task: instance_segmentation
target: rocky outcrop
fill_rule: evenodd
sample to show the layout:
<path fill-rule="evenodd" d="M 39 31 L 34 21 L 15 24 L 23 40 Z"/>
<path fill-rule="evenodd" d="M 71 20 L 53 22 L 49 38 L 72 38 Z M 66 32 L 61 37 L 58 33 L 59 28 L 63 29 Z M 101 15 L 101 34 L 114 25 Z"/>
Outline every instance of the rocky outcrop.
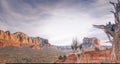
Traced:
<path fill-rule="evenodd" d="M 85 52 L 86 51 L 92 51 L 96 50 L 96 48 L 100 50 L 103 50 L 103 46 L 102 48 L 101 43 L 99 39 L 94 37 L 92 38 L 85 37 L 83 40 L 82 46 Z"/>
<path fill-rule="evenodd" d="M 107 63 L 111 62 L 111 49 L 109 49 L 107 50 L 93 51 L 89 51 L 85 52 L 82 54 L 79 55 L 81 56 L 77 57 L 78 53 L 77 55 L 75 54 L 69 54 L 66 58 L 66 59 L 62 60 L 64 59 L 59 59 L 54 63 L 58 64 L 57 63 L 61 64 L 64 63 L 62 64 L 66 63 L 70 64 L 68 63 Z"/>
<path fill-rule="evenodd" d="M 34 49 L 40 49 L 42 47 L 47 46 L 47 47 L 51 46 L 48 41 L 48 40 L 43 38 L 37 37 L 30 37 L 27 35 L 21 32 L 11 33 L 9 32 L 11 31 L 4 31 L 0 30 L 0 47 L 5 48 L 3 47 L 12 46 L 20 47 L 25 46 L 29 46 L 33 48 Z"/>

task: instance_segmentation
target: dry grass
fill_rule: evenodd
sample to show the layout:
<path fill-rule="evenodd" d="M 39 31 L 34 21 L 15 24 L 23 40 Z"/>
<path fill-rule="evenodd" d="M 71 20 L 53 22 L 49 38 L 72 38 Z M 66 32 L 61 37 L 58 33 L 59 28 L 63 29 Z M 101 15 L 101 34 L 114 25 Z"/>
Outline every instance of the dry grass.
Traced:
<path fill-rule="evenodd" d="M 41 50 L 34 50 L 28 47 L 19 48 L 13 47 L 8 47 L 4 48 L 0 48 L 0 63 L 52 63 L 56 61 L 60 55 L 64 55 L 66 53 L 59 50 L 52 48 L 45 48 Z"/>

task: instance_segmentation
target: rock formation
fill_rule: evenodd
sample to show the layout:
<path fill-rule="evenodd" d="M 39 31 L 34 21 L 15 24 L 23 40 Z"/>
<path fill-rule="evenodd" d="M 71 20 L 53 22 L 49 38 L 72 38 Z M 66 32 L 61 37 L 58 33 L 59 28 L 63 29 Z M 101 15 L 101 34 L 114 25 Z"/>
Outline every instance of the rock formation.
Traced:
<path fill-rule="evenodd" d="M 29 46 L 33 48 L 34 49 L 40 49 L 42 47 L 47 46 L 47 47 L 51 46 L 48 41 L 49 40 L 38 37 L 30 37 L 27 35 L 21 32 L 11 33 L 9 32 L 11 31 L 4 31 L 0 30 L 0 47 L 5 48 L 3 47 L 11 46 L 20 47 L 25 46 Z"/>
<path fill-rule="evenodd" d="M 57 63 L 61 64 L 68 63 L 68 64 L 73 63 L 74 64 L 75 62 L 75 64 L 79 63 L 77 64 L 82 63 L 110 63 L 111 61 L 110 62 L 111 53 L 111 49 L 106 50 L 94 51 L 88 51 L 83 53 L 83 55 L 80 55 L 80 56 L 77 61 L 77 56 L 74 54 L 69 54 L 66 58 L 65 60 L 61 59 L 59 59 L 54 63 L 58 64 Z M 108 60 L 109 60 L 109 61 L 108 62 Z"/>
<path fill-rule="evenodd" d="M 83 40 L 82 46 L 84 51 L 94 51 L 96 47 L 97 48 L 100 50 L 104 49 L 102 47 L 99 39 L 94 37 L 92 38 L 85 37 Z"/>

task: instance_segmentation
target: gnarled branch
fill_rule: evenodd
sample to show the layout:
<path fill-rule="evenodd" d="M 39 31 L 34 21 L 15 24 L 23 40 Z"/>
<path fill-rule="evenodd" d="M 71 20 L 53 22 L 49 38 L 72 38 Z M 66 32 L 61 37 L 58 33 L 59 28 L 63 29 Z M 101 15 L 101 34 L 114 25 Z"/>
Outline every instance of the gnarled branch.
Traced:
<path fill-rule="evenodd" d="M 95 27 L 100 29 L 104 29 L 105 31 L 105 32 L 109 33 L 112 37 L 114 36 L 114 32 L 110 30 L 110 29 L 103 25 L 92 25 Z"/>

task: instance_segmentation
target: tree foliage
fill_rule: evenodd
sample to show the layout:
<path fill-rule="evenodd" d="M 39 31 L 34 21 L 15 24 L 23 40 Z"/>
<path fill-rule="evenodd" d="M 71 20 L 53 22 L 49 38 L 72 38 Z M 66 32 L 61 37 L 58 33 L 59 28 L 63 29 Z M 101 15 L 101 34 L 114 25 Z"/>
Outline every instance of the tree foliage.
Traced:
<path fill-rule="evenodd" d="M 71 46 L 71 47 L 74 52 L 76 52 L 78 48 L 78 43 L 77 38 L 75 41 L 74 38 Z"/>
<path fill-rule="evenodd" d="M 78 44 L 80 43 L 76 40 L 78 39 L 73 39 L 73 41 L 71 47 L 74 52 L 75 52 L 79 49 L 80 51 L 82 48 L 82 44 Z"/>
<path fill-rule="evenodd" d="M 82 48 L 82 44 L 80 44 L 79 47 L 80 51 Z"/>

